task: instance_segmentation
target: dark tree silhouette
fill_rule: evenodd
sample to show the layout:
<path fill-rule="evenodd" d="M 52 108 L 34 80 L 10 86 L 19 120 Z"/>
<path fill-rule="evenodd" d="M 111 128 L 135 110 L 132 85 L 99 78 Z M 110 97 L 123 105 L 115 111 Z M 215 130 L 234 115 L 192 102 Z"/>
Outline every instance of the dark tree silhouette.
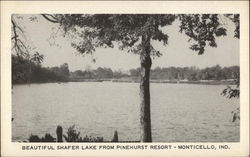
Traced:
<path fill-rule="evenodd" d="M 19 61 L 22 60 L 22 61 L 25 60 L 28 66 L 29 67 L 25 67 L 26 69 L 26 76 L 26 79 L 24 75 L 19 75 L 19 80 L 27 80 L 27 83 L 30 83 L 32 72 L 32 68 L 34 65 L 35 64 L 40 65 L 43 60 L 44 56 L 38 53 L 39 52 L 34 52 L 27 42 L 26 41 L 26 37 L 23 29 L 18 22 L 16 22 L 17 15 L 13 14 L 11 17 L 11 21 L 12 27 L 11 26 L 12 34 L 11 38 L 12 46 L 12 58 L 18 59 Z M 14 57 L 17 56 L 17 58 Z M 13 74 L 13 69 L 12 72 Z"/>

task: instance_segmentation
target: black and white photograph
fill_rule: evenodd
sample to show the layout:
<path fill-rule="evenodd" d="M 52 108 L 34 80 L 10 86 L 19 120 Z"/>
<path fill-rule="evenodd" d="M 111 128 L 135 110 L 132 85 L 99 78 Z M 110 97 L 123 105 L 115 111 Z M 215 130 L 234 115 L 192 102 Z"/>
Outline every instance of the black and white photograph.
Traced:
<path fill-rule="evenodd" d="M 240 93 L 239 38 L 240 18 L 239 14 L 37 14 L 33 15 L 21 14 L 13 14 L 11 18 L 12 30 L 12 141 L 43 142 L 239 142 L 240 134 L 240 105 L 239 101 Z"/>
<path fill-rule="evenodd" d="M 71 151 L 79 155 L 91 156 L 98 152 L 104 156 L 113 152 L 117 155 L 137 155 L 182 156 L 188 153 L 195 156 L 203 154 L 208 156 L 243 155 L 248 153 L 249 141 L 245 141 L 249 136 L 249 123 L 249 100 L 249 82 L 245 79 L 249 78 L 249 62 L 248 55 L 249 37 L 245 36 L 249 29 L 246 23 L 246 12 L 250 10 L 244 6 L 244 2 L 238 3 L 220 2 L 217 7 L 225 5 L 225 11 L 215 7 L 215 3 L 191 2 L 167 2 L 163 3 L 157 2 L 106 2 L 74 2 L 70 3 L 66 0 L 65 4 L 60 3 L 62 7 L 54 6 L 60 2 L 47 3 L 39 2 L 30 3 L 22 2 L 6 2 L 3 13 L 3 23 L 1 47 L 1 111 L 1 144 L 3 148 L 3 156 L 29 155 L 60 155 L 65 152 L 67 156 Z M 29 3 L 30 10 L 24 10 Z M 177 6 L 174 11 L 171 6 Z"/>

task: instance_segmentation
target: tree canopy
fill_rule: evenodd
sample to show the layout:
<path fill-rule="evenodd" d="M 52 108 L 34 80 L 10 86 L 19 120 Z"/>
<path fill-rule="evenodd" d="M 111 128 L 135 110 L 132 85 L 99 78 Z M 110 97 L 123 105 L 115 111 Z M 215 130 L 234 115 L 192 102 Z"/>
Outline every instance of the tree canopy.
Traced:
<path fill-rule="evenodd" d="M 198 54 L 203 54 L 206 46 L 217 47 L 216 41 L 216 37 L 218 37 L 226 35 L 226 30 L 221 23 L 221 18 L 227 17 L 235 23 L 235 37 L 239 38 L 239 14 L 227 14 L 223 15 L 213 14 L 66 14 L 46 15 L 42 15 L 48 20 L 55 23 L 59 23 L 65 32 L 71 34 L 69 35 L 77 40 L 72 41 L 72 46 L 76 48 L 81 53 L 92 53 L 97 47 L 113 47 L 115 42 L 117 42 L 120 49 L 125 49 L 129 52 L 140 54 L 143 46 L 141 44 L 142 37 L 146 35 L 152 40 L 161 41 L 165 46 L 168 42 L 168 35 L 163 32 L 162 28 L 171 24 L 177 19 L 181 21 L 179 28 L 181 33 L 185 33 L 190 39 L 191 44 L 190 49 L 198 52 Z M 150 44 L 150 51 L 152 55 L 160 56 L 162 54 L 158 51 Z"/>

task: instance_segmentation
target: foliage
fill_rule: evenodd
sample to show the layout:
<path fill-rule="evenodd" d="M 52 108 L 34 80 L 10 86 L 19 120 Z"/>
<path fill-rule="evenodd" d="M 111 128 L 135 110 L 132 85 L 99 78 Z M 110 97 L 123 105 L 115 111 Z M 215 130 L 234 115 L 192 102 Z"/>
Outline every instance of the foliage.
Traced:
<path fill-rule="evenodd" d="M 239 38 L 240 38 L 240 15 L 238 14 L 226 14 L 225 16 L 231 20 L 235 25 L 236 29 L 235 27 L 234 33 L 234 37 Z"/>
<path fill-rule="evenodd" d="M 80 132 L 77 132 L 75 129 L 75 125 L 71 126 L 68 128 L 67 134 L 66 132 L 67 136 L 65 135 L 63 135 L 66 141 L 69 142 L 78 142 L 80 138 Z"/>
<path fill-rule="evenodd" d="M 93 14 L 95 15 L 87 14 L 63 14 L 54 16 L 57 17 L 59 24 L 64 28 L 65 32 L 71 34 L 76 39 L 75 42 L 72 42 L 72 46 L 76 48 L 81 54 L 87 53 L 91 53 L 95 51 L 95 48 L 102 47 L 114 47 L 113 42 L 117 42 L 120 49 L 126 49 L 130 52 L 136 53 L 140 53 L 143 47 L 140 43 L 141 38 L 140 37 L 147 34 L 154 40 L 161 41 L 166 45 L 169 37 L 161 31 L 160 27 L 172 24 L 176 17 L 175 15 L 169 14 L 162 15 L 162 14 L 157 15 L 157 14 L 152 15 L 148 14 Z M 161 54 L 151 46 L 151 51 L 152 55 L 159 55 Z"/>
<path fill-rule="evenodd" d="M 73 125 L 69 127 L 67 132 L 66 135 L 63 135 L 64 139 L 65 137 L 66 142 L 103 142 L 103 137 L 97 137 L 87 136 L 87 135 L 84 137 L 80 137 L 80 132 L 76 131 L 75 126 L 76 125 Z M 45 136 L 40 138 L 39 136 L 35 135 L 33 135 L 31 134 L 28 140 L 30 141 L 28 142 L 56 142 L 56 138 L 52 137 L 50 134 L 46 133 Z"/>
<path fill-rule="evenodd" d="M 12 23 L 11 32 L 12 54 L 13 55 L 23 58 L 28 61 L 32 63 L 39 64 L 43 61 L 44 57 L 44 56 L 33 50 L 36 49 L 30 45 L 32 44 L 28 43 L 27 38 L 25 32 L 19 23 L 17 19 L 22 19 L 22 17 L 15 14 L 14 13 L 11 17 L 11 25 Z M 33 21 L 32 17 L 31 20 L 32 21 Z"/>
<path fill-rule="evenodd" d="M 55 138 L 54 138 L 49 134 L 46 133 L 44 137 L 39 138 L 37 135 L 33 135 L 31 134 L 28 140 L 30 141 L 28 142 L 55 142 Z"/>
<path fill-rule="evenodd" d="M 228 87 L 224 89 L 221 94 L 224 96 L 225 96 L 230 99 L 233 98 L 239 98 L 240 94 L 240 91 L 238 86 L 238 84 L 236 88 L 234 88 L 230 86 L 226 86 Z"/>
<path fill-rule="evenodd" d="M 67 132 L 66 135 L 63 135 L 66 141 L 69 142 L 103 142 L 103 137 L 95 137 L 87 136 L 87 134 L 84 138 L 80 137 L 80 132 L 76 131 L 75 126 L 76 125 L 73 125 L 69 127 Z"/>
<path fill-rule="evenodd" d="M 140 77 L 140 71 L 141 71 L 139 67 L 135 69 L 131 69 L 129 70 L 131 78 L 132 77 Z"/>
<path fill-rule="evenodd" d="M 236 77 L 234 81 L 235 81 L 236 87 L 228 86 L 221 92 L 221 95 L 225 96 L 230 99 L 233 98 L 239 98 L 240 96 L 240 77 L 239 72 L 237 76 L 236 74 Z M 233 122 L 235 122 L 237 119 L 240 120 L 240 110 L 239 106 L 236 110 L 232 111 L 233 116 L 232 121 Z"/>
<path fill-rule="evenodd" d="M 187 80 L 191 81 L 204 80 L 219 80 L 236 79 L 239 74 L 239 66 L 221 67 L 218 65 L 210 67 L 209 67 L 202 69 L 200 69 L 196 67 L 171 67 L 165 68 L 157 67 L 151 70 L 150 77 L 155 80 Z M 79 70 L 72 72 L 71 73 L 71 78 L 82 79 L 93 79 L 120 78 L 124 77 L 138 80 L 140 76 L 140 68 L 132 69 L 129 70 L 129 74 L 122 73 L 120 70 L 119 74 L 119 78 L 117 75 L 114 75 L 118 72 L 112 70 L 108 68 L 100 68 L 100 67 L 94 70 L 87 70 L 83 71 Z M 107 74 L 109 73 L 110 75 Z"/>
<path fill-rule="evenodd" d="M 225 96 L 230 99 L 233 98 L 239 98 L 240 96 L 240 73 L 238 72 L 239 73 L 234 73 L 234 81 L 236 85 L 236 87 L 228 86 L 222 91 L 221 95 Z"/>
<path fill-rule="evenodd" d="M 83 71 L 81 70 L 77 70 L 73 72 L 70 73 L 70 78 L 75 79 L 107 79 L 116 78 L 116 79 L 124 77 L 128 77 L 128 75 L 127 74 L 122 72 L 123 71 L 113 71 L 109 68 L 101 67 L 96 68 L 98 69 L 89 70 L 91 69 Z"/>
<path fill-rule="evenodd" d="M 180 32 L 184 32 L 190 39 L 188 40 L 191 40 L 195 43 L 191 45 L 190 49 L 195 50 L 193 51 L 198 51 L 198 54 L 203 54 L 205 50 L 205 47 L 207 44 L 212 47 L 217 47 L 215 40 L 216 36 L 217 37 L 226 35 L 226 29 L 222 27 L 222 26 L 219 21 L 219 17 L 218 14 L 201 14 L 203 15 L 197 14 L 193 14 L 185 15 L 187 14 L 178 15 L 181 22 L 180 28 Z"/>
<path fill-rule="evenodd" d="M 234 37 L 239 38 L 239 31 L 240 25 L 239 18 L 240 18 L 239 14 L 226 14 L 222 15 L 216 14 L 42 14 L 43 17 L 50 22 L 57 23 L 63 28 L 64 32 L 74 39 L 72 46 L 76 48 L 81 54 L 95 52 L 95 48 L 102 47 L 113 47 L 115 42 L 119 44 L 119 49 L 126 49 L 131 52 L 139 54 L 143 48 L 143 46 L 140 42 L 143 36 L 148 36 L 152 40 L 161 41 L 165 46 L 168 42 L 168 35 L 163 32 L 161 28 L 172 24 L 177 18 L 180 22 L 180 32 L 185 33 L 190 38 L 191 44 L 191 49 L 198 52 L 198 54 L 203 54 L 206 46 L 217 47 L 215 40 L 217 37 L 226 35 L 226 30 L 221 23 L 221 19 L 225 17 L 231 20 L 235 25 L 235 33 Z M 12 37 L 11 39 L 13 47 L 16 53 L 23 56 L 31 52 L 29 44 L 26 43 L 25 36 L 23 29 L 17 21 L 17 19 L 22 19 L 18 14 L 13 14 L 11 18 L 12 26 Z M 160 52 L 154 49 L 150 43 L 150 54 L 157 56 L 161 56 Z M 30 21 L 36 21 L 38 17 L 29 17 Z"/>
<path fill-rule="evenodd" d="M 61 65 L 63 66 L 58 67 L 46 68 L 42 67 L 38 61 L 36 60 L 30 60 L 25 58 L 21 56 L 12 55 L 12 82 L 13 84 L 24 83 L 36 83 L 47 82 L 64 81 L 68 81 L 69 76 L 69 72 L 68 65 L 66 64 Z"/>
<path fill-rule="evenodd" d="M 129 78 L 138 80 L 140 76 L 140 68 L 132 69 L 129 70 L 129 75 L 121 71 L 113 71 L 109 68 L 101 67 L 97 67 L 99 68 L 91 70 L 89 69 L 84 71 L 78 70 L 73 72 L 69 72 L 68 65 L 69 64 L 65 63 L 59 67 L 44 68 L 40 65 L 25 59 L 19 56 L 19 57 L 12 55 L 12 80 L 13 84 L 20 83 L 37 83 L 42 82 L 69 81 L 69 79 L 112 79 Z M 199 69 L 195 67 L 171 67 L 165 68 L 157 67 L 151 70 L 151 79 L 158 80 L 187 80 L 191 81 L 202 80 L 218 80 L 233 79 L 237 79 L 239 72 L 239 66 L 223 67 L 223 68 L 218 65 L 215 66 L 202 69 Z M 224 93 L 229 92 L 232 87 L 228 87 Z"/>
<path fill-rule="evenodd" d="M 72 43 L 72 46 L 82 54 L 92 54 L 95 50 L 95 48 L 102 47 L 113 47 L 115 42 L 118 44 L 120 49 L 125 49 L 129 52 L 132 52 L 139 55 L 145 47 L 141 42 L 143 37 L 147 37 L 151 40 L 161 41 L 166 46 L 169 36 L 162 31 L 163 27 L 170 25 L 177 19 L 180 21 L 180 32 L 184 33 L 190 38 L 191 44 L 190 50 L 198 51 L 198 54 L 203 54 L 205 50 L 205 46 L 208 45 L 212 47 L 217 47 L 216 41 L 216 37 L 218 37 L 226 35 L 226 30 L 221 23 L 221 15 L 215 14 L 58 14 L 50 15 L 42 14 L 43 17 L 51 22 L 60 24 L 66 34 L 75 39 Z M 225 14 L 224 17 L 227 17 L 235 23 L 235 37 L 239 37 L 239 14 Z M 149 42 L 150 52 L 152 56 L 161 56 L 160 52 L 154 49 L 154 48 Z"/>
<path fill-rule="evenodd" d="M 238 118 L 239 121 L 240 119 L 240 110 L 239 106 L 236 110 L 231 112 L 233 115 L 232 122 L 236 122 Z"/>
<path fill-rule="evenodd" d="M 118 71 L 113 71 L 113 78 L 117 79 L 129 77 L 129 75 L 128 74 L 123 72 L 120 70 Z"/>
<path fill-rule="evenodd" d="M 80 140 L 78 141 L 83 142 L 104 142 L 103 139 L 103 137 L 97 137 L 87 136 L 87 135 L 83 138 L 80 137 Z"/>
<path fill-rule="evenodd" d="M 53 67 L 48 70 L 52 71 L 59 79 L 59 81 L 68 81 L 69 75 L 69 70 L 68 65 L 69 64 L 65 63 L 63 64 L 59 67 Z"/>
<path fill-rule="evenodd" d="M 109 68 L 104 68 L 98 67 L 97 69 L 93 71 L 95 77 L 98 78 L 113 78 L 113 71 Z"/>

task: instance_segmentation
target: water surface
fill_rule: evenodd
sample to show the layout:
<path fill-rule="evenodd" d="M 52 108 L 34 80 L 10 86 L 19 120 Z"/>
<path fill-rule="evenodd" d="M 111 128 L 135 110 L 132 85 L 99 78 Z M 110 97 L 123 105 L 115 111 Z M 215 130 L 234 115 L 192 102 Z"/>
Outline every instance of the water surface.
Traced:
<path fill-rule="evenodd" d="M 95 136 L 102 136 L 106 140 L 111 140 L 115 130 L 118 131 L 119 140 L 139 140 L 140 135 L 139 114 L 139 83 L 91 82 L 72 82 L 68 83 L 49 83 L 25 85 L 16 85 L 13 87 L 12 100 L 12 115 L 14 119 L 12 123 L 12 141 L 27 140 L 30 134 L 42 136 L 47 132 L 56 137 L 55 132 L 57 125 L 61 125 L 66 133 L 68 126 L 76 125 L 76 129 L 80 131 L 82 136 L 88 135 Z M 219 94 L 226 87 L 222 85 L 205 85 L 183 84 L 169 84 L 151 83 L 151 108 L 152 136 L 154 142 L 238 142 L 240 137 L 239 132 L 239 122 L 232 123 L 232 111 L 239 107 L 239 99 L 227 99 Z"/>

